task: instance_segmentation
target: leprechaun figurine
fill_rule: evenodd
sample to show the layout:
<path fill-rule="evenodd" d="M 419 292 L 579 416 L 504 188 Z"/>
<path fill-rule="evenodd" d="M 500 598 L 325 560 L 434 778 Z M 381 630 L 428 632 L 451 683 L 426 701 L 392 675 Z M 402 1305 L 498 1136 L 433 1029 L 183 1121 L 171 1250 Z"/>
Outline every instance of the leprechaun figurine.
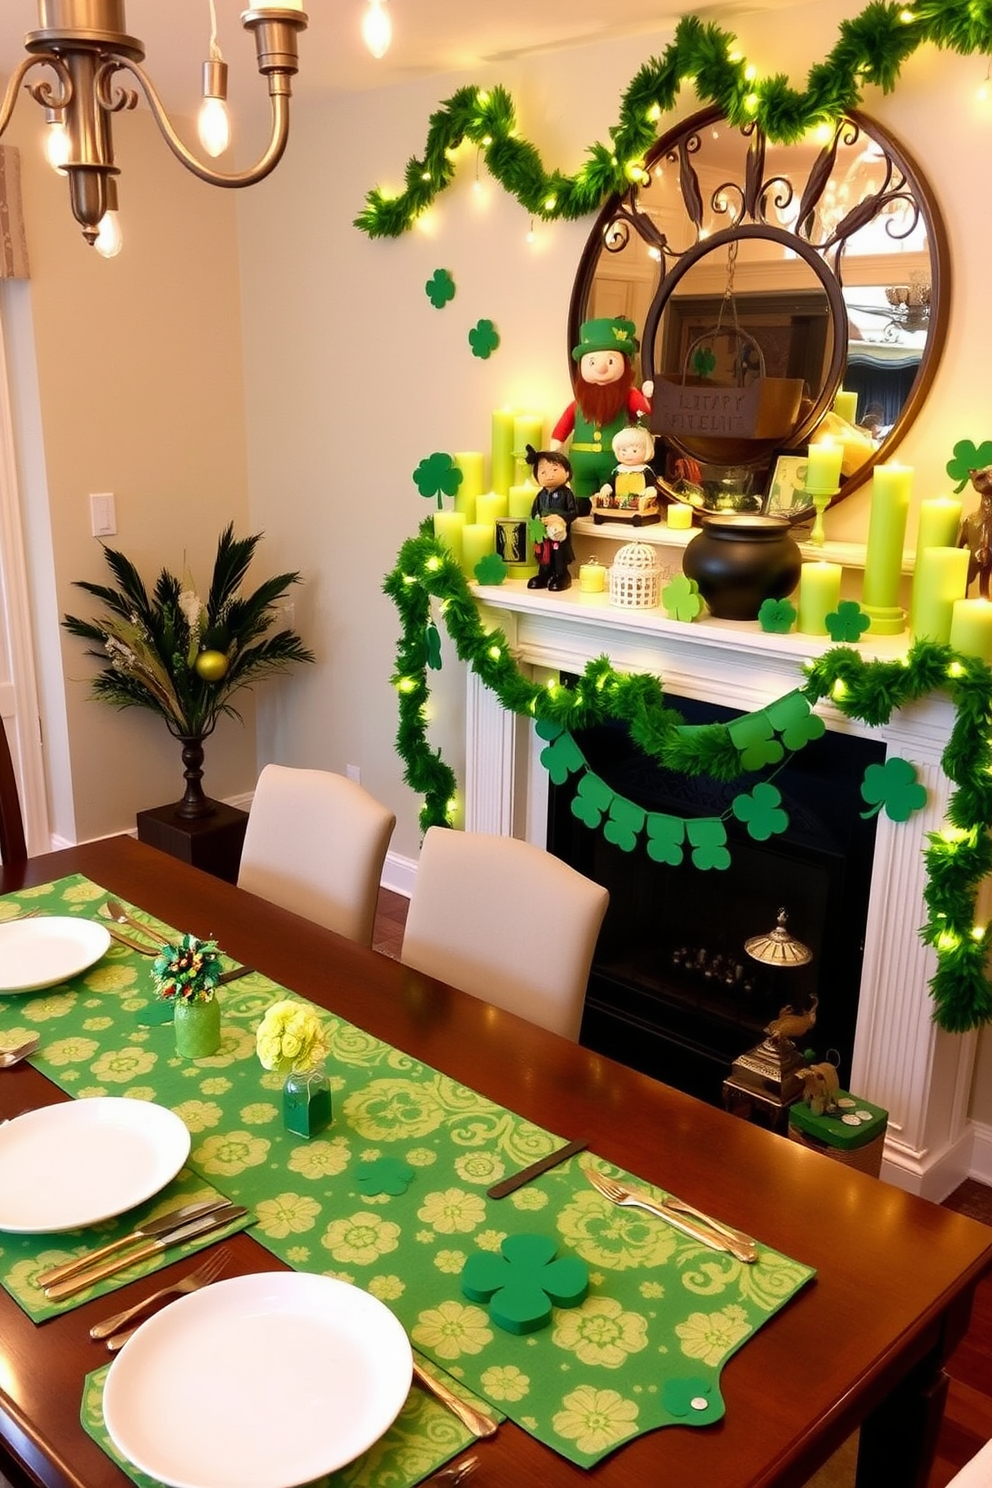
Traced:
<path fill-rule="evenodd" d="M 576 499 L 570 485 L 571 466 L 568 458 L 558 450 L 536 451 L 529 444 L 526 448 L 526 459 L 540 488 L 531 507 L 531 518 L 543 525 L 543 532 L 534 545 L 539 572 L 528 580 L 528 589 L 546 588 L 552 592 L 565 590 L 572 584 L 568 565 L 575 557 L 570 538 L 571 525 L 579 513 Z"/>
<path fill-rule="evenodd" d="M 647 381 L 640 390 L 634 386 L 634 361 L 638 348 L 635 322 L 622 317 L 592 319 L 581 324 L 579 343 L 571 353 L 577 365 L 573 378 L 574 401 L 566 408 L 552 431 L 551 447 L 558 450 L 571 435 L 569 451 L 573 475 L 573 486 L 581 515 L 589 514 L 592 496 L 609 480 L 615 463 L 611 440 L 623 428 L 649 412 L 653 384 Z"/>

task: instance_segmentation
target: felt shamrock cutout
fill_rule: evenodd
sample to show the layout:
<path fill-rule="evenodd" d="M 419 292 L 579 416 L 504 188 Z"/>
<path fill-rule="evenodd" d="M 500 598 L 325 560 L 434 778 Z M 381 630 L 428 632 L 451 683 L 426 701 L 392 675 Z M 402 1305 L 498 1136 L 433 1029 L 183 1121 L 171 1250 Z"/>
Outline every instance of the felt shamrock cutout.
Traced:
<path fill-rule="evenodd" d="M 763 632 L 775 634 L 788 634 L 797 617 L 796 609 L 789 599 L 765 599 L 758 610 L 758 619 Z"/>
<path fill-rule="evenodd" d="M 638 836 L 644 827 L 646 816 L 644 809 L 620 796 L 615 796 L 610 806 L 609 818 L 603 829 L 605 839 L 625 852 L 633 851 L 637 843 Z"/>
<path fill-rule="evenodd" d="M 436 269 L 431 278 L 425 285 L 425 291 L 432 305 L 437 309 L 441 309 L 455 297 L 455 286 L 453 278 L 449 271 L 445 269 Z"/>
<path fill-rule="evenodd" d="M 563 725 L 551 719 L 541 718 L 535 722 L 535 731 L 539 737 L 548 741 L 552 741 L 565 731 Z"/>
<path fill-rule="evenodd" d="M 557 786 L 563 785 L 570 774 L 576 773 L 585 766 L 585 759 L 571 734 L 562 730 L 541 754 L 541 762 L 548 771 L 549 777 L 553 784 Z"/>
<path fill-rule="evenodd" d="M 904 822 L 916 811 L 926 805 L 927 791 L 925 786 L 917 780 L 917 769 L 911 762 L 895 756 L 880 764 L 872 764 L 867 767 L 861 789 L 861 795 L 871 808 L 860 815 L 866 820 L 878 813 L 884 805 L 887 816 L 893 821 Z"/>
<path fill-rule="evenodd" d="M 589 1272 L 585 1262 L 574 1256 L 556 1257 L 557 1245 L 553 1238 L 539 1234 L 515 1234 L 503 1240 L 500 1253 L 476 1252 L 469 1256 L 461 1275 L 463 1294 L 471 1301 L 488 1304 L 491 1322 L 508 1332 L 521 1335 L 547 1325 L 551 1321 L 552 1305 L 565 1309 L 579 1305 L 588 1294 Z"/>
<path fill-rule="evenodd" d="M 427 667 L 434 670 L 440 670 L 442 666 L 441 644 L 439 632 L 435 623 L 431 619 L 425 629 L 425 654 Z"/>
<path fill-rule="evenodd" d="M 742 764 L 745 770 L 758 770 L 764 766 L 778 763 L 784 756 L 784 749 L 776 737 L 770 720 L 766 712 L 762 711 L 732 720 L 727 726 L 728 734 L 733 745 L 740 752 Z"/>
<path fill-rule="evenodd" d="M 685 836 L 685 822 L 679 818 L 659 813 L 652 813 L 647 816 L 647 835 L 646 850 L 648 855 L 653 861 L 679 867 L 683 860 L 682 844 Z"/>
<path fill-rule="evenodd" d="M 591 828 L 598 828 L 605 813 L 609 810 L 615 793 L 597 775 L 587 772 L 579 782 L 577 793 L 571 804 L 572 815 Z"/>
<path fill-rule="evenodd" d="M 699 347 L 695 352 L 692 358 L 692 371 L 695 375 L 705 378 L 711 376 L 716 366 L 716 355 L 711 347 Z"/>
<path fill-rule="evenodd" d="M 703 607 L 703 601 L 699 593 L 698 583 L 683 574 L 677 574 L 665 587 L 662 592 L 662 601 L 669 618 L 689 623 L 698 616 Z"/>
<path fill-rule="evenodd" d="M 718 1419 L 722 1412 L 722 1403 L 720 1399 L 712 1399 L 713 1382 L 703 1377 L 667 1377 L 662 1385 L 661 1396 L 662 1405 L 669 1414 L 677 1418 L 693 1417 L 693 1424 L 702 1424 L 712 1419 Z"/>
<path fill-rule="evenodd" d="M 508 571 L 508 566 L 502 557 L 496 553 L 486 555 L 476 564 L 474 572 L 476 577 L 481 584 L 498 586 L 504 582 Z"/>
<path fill-rule="evenodd" d="M 463 472 L 455 465 L 451 454 L 440 452 L 435 452 L 419 463 L 412 477 L 421 495 L 428 498 L 436 496 L 439 510 L 442 506 L 442 495 L 454 496 L 462 482 Z"/>
<path fill-rule="evenodd" d="M 797 690 L 771 704 L 765 714 L 780 737 L 787 750 L 795 751 L 825 734 L 826 726 L 822 719 L 813 713 L 809 701 L 802 692 Z"/>
<path fill-rule="evenodd" d="M 685 822 L 688 841 L 692 849 L 692 861 L 697 868 L 723 870 L 729 868 L 731 861 L 730 854 L 726 846 L 726 830 L 723 822 L 718 818 L 700 818 Z"/>
<path fill-rule="evenodd" d="M 946 472 L 951 479 L 959 482 L 954 488 L 955 494 L 959 493 L 968 482 L 971 469 L 980 469 L 992 463 L 992 441 L 984 441 L 979 447 L 967 439 L 954 444 L 952 459 L 946 464 Z"/>
<path fill-rule="evenodd" d="M 789 824 L 788 813 L 781 807 L 782 796 L 776 787 L 765 781 L 755 786 L 752 792 L 740 794 L 734 798 L 732 809 L 735 816 L 746 825 L 749 834 L 755 841 L 766 841 L 772 836 L 786 831 Z"/>
<path fill-rule="evenodd" d="M 864 613 L 856 601 L 847 600 L 839 602 L 837 611 L 828 613 L 825 617 L 825 625 L 832 640 L 837 643 L 857 643 L 870 625 L 870 617 Z"/>
<path fill-rule="evenodd" d="M 357 1187 L 367 1198 L 383 1194 L 398 1196 L 404 1193 L 415 1176 L 414 1168 L 399 1158 L 383 1157 L 378 1159 L 360 1163 L 356 1170 Z"/>
<path fill-rule="evenodd" d="M 499 334 L 493 322 L 488 319 L 480 319 L 475 326 L 468 332 L 468 339 L 473 355 L 480 359 L 488 359 L 500 344 Z"/>

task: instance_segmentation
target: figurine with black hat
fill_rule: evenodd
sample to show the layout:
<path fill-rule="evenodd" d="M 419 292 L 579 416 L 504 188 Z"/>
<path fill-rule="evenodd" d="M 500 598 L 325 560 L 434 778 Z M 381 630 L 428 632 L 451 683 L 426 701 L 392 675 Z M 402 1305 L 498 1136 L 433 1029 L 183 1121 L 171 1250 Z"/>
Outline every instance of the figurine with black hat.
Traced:
<path fill-rule="evenodd" d="M 563 591 L 571 586 L 571 578 L 568 565 L 575 558 L 570 536 L 571 525 L 579 513 L 577 502 L 570 484 L 571 468 L 569 459 L 558 450 L 536 451 L 529 443 L 526 447 L 526 460 L 539 487 L 531 507 L 531 518 L 542 524 L 543 530 L 534 545 L 539 572 L 528 580 L 528 589 L 546 588 L 552 592 Z"/>

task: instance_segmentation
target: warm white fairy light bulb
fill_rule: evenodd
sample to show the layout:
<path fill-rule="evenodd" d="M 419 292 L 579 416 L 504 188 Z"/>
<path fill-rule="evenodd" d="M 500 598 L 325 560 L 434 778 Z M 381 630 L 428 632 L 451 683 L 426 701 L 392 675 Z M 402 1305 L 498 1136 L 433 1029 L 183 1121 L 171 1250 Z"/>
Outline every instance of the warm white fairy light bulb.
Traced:
<path fill-rule="evenodd" d="M 47 161 L 54 170 L 61 173 L 68 160 L 70 151 L 70 141 L 61 111 L 54 109 L 46 109 L 46 128 L 44 136 L 44 149 Z"/>
<path fill-rule="evenodd" d="M 390 44 L 392 36 L 391 20 L 386 9 L 386 0 L 368 0 L 362 23 L 362 34 L 366 45 L 374 57 L 378 59 L 384 55 Z"/>

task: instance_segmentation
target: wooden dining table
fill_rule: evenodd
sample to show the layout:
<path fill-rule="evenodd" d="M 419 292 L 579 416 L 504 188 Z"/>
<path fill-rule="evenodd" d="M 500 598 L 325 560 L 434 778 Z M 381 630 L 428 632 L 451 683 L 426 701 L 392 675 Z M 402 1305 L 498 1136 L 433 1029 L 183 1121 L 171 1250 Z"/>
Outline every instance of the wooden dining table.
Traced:
<path fill-rule="evenodd" d="M 594 1153 L 680 1196 L 817 1271 L 811 1281 L 728 1361 L 721 1377 L 726 1416 L 704 1429 L 671 1425 L 628 1442 L 589 1471 L 568 1462 L 509 1421 L 477 1447 L 479 1488 L 556 1488 L 589 1477 L 605 1488 L 798 1488 L 859 1427 L 858 1488 L 925 1488 L 947 1383 L 941 1366 L 966 1328 L 975 1284 L 992 1264 L 992 1230 L 706 1104 L 310 923 L 124 835 L 74 847 L 0 870 L 0 893 L 79 873 L 172 925 L 218 941 L 226 953 L 555 1134 L 587 1137 Z M 124 1488 L 128 1480 L 78 1423 L 82 1380 L 105 1359 L 87 1334 L 103 1307 L 95 1300 L 38 1326 L 0 1291 L 0 1468 L 18 1488 Z M 38 1071 L 23 1064 L 0 1074 L 0 1118 L 66 1097 Z M 229 1275 L 280 1269 L 282 1263 L 245 1232 L 232 1239 Z M 121 1306 L 148 1291 L 147 1279 L 120 1290 Z"/>

